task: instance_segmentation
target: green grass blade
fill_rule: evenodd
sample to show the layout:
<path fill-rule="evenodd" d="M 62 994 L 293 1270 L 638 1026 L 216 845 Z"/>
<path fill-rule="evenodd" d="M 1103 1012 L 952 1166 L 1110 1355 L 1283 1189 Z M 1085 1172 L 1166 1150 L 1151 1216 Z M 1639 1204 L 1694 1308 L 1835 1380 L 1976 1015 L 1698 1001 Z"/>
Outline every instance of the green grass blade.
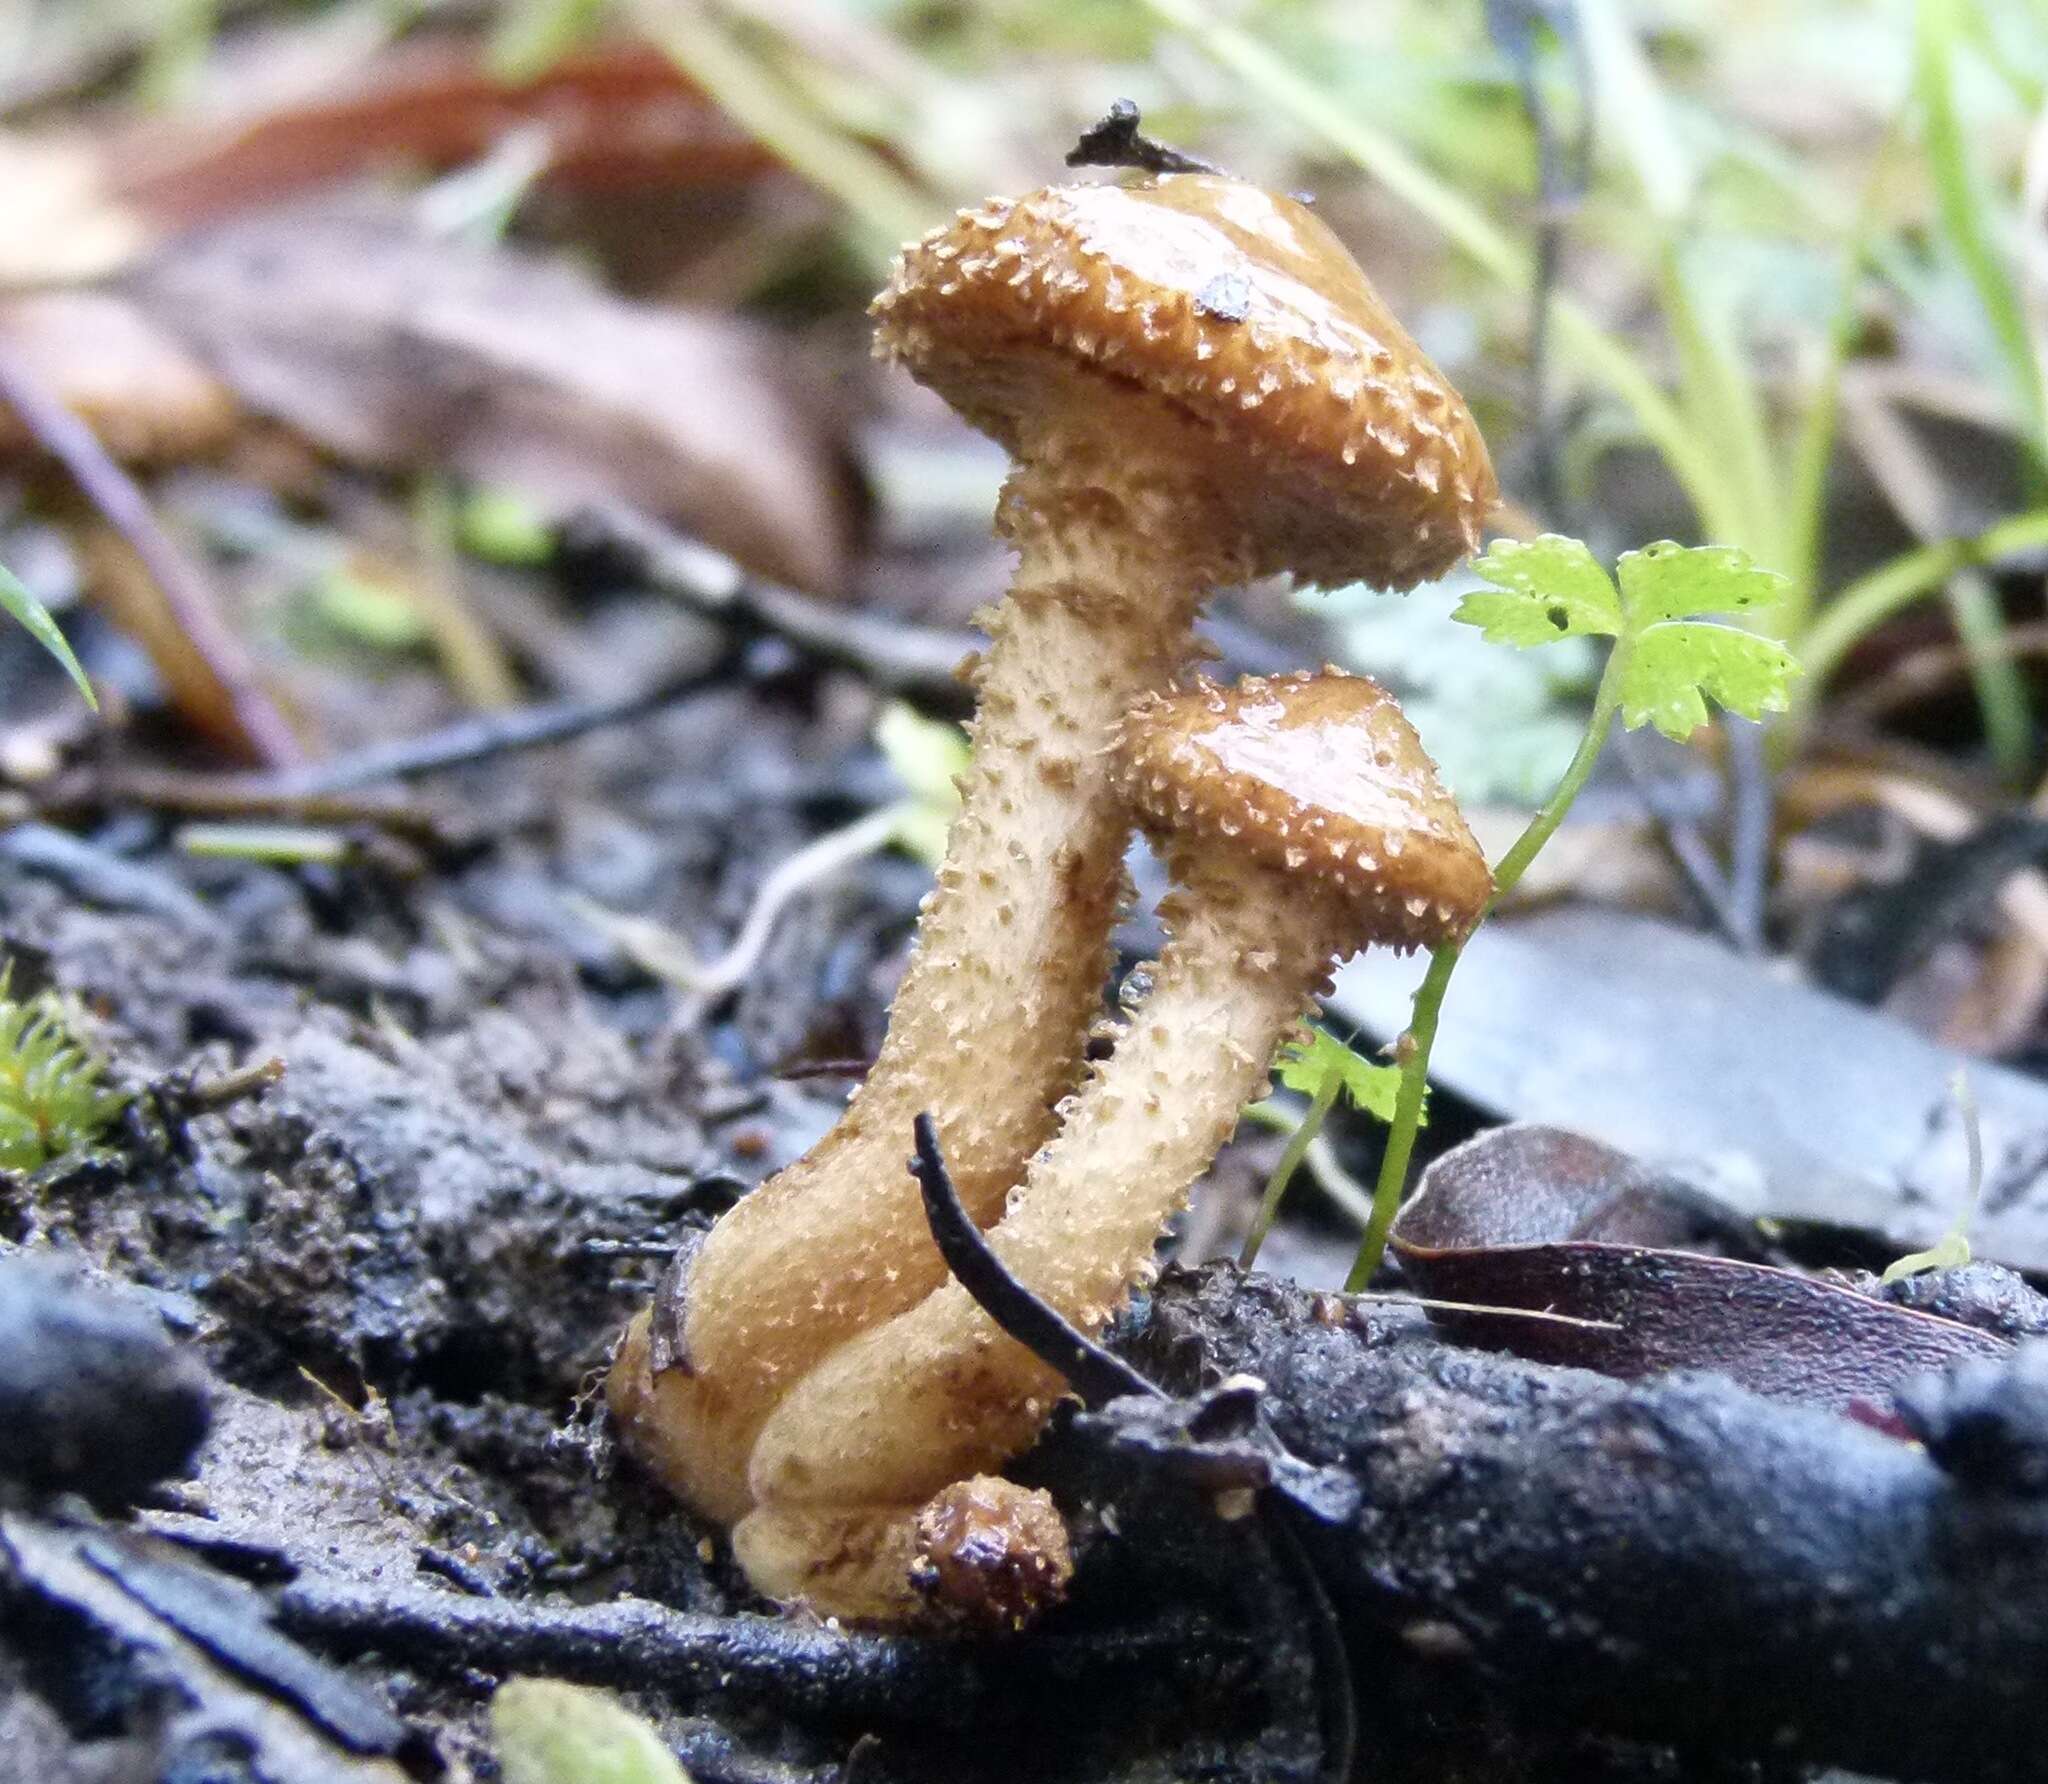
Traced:
<path fill-rule="evenodd" d="M 1728 319 L 1701 300 L 1682 263 L 1682 242 L 1676 234 L 1667 236 L 1659 256 L 1658 281 L 1661 304 L 1679 357 L 1679 398 L 1699 437 L 1727 470 L 1717 486 L 1718 509 L 1700 516 L 1706 538 L 1739 546 L 1763 562 L 1779 562 L 1788 525 L 1760 394 L 1736 347 Z"/>
<path fill-rule="evenodd" d="M 90 707 L 97 712 L 98 702 L 91 684 L 68 643 L 41 602 L 4 566 L 0 566 L 0 606 L 26 629 L 64 668 Z"/>
<path fill-rule="evenodd" d="M 1805 670 L 1803 691 L 1806 702 L 1817 698 L 1849 652 L 1893 615 L 1940 588 L 1961 571 L 1974 566 L 1991 566 L 2018 553 L 2048 548 L 2048 507 L 2006 519 L 1973 538 L 1938 541 L 1902 554 L 1845 587 L 1822 611 L 1795 648 Z"/>
<path fill-rule="evenodd" d="M 1962 0 L 1921 0 L 1917 13 L 1915 77 L 1928 169 L 1933 179 L 1941 226 L 1978 298 L 2009 377 L 2038 493 L 2048 478 L 2048 402 L 2014 256 L 2001 252 L 1990 189 L 1973 165 L 1956 97 L 1955 60 L 1965 21 Z"/>
<path fill-rule="evenodd" d="M 680 70 L 787 167 L 843 205 L 854 224 L 861 249 L 880 266 L 904 243 L 917 237 L 939 220 L 933 203 L 868 146 L 821 120 L 799 94 L 746 50 L 711 9 L 677 0 L 641 0 L 631 10 L 640 26 Z"/>
<path fill-rule="evenodd" d="M 1200 0 L 1142 0 L 1153 15 L 1182 32 L 1271 107 L 1346 156 L 1434 226 L 1497 284 L 1517 295 L 1527 294 L 1534 273 L 1530 256 L 1478 208 L 1416 160 L 1398 141 L 1356 118 L 1257 39 L 1209 15 Z M 1622 400 L 1703 519 L 1739 505 L 1718 463 L 1638 357 L 1567 296 L 1553 300 L 1552 323 L 1560 348 Z"/>

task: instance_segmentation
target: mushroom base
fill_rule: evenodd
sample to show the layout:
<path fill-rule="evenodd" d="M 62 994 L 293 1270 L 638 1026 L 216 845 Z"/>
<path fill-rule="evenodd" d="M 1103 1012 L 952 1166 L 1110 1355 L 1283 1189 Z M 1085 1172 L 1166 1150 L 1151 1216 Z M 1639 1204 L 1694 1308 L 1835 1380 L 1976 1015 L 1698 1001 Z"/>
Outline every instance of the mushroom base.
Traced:
<path fill-rule="evenodd" d="M 1281 873 L 1188 852 L 1174 863 L 1181 886 L 1162 911 L 1173 936 L 1153 971 L 1153 987 L 1083 1091 L 1066 1105 L 1063 1131 L 1034 1161 L 990 1240 L 1014 1275 L 1085 1331 L 1098 1332 L 1151 1270 L 1159 1233 L 1265 1084 L 1273 1053 L 1302 1015 L 1344 941 L 1338 912 Z M 874 1605 L 908 1601 L 901 1582 L 877 1581 L 873 1569 L 897 1564 L 897 1552 L 876 1533 L 907 1526 L 923 1503 L 946 1485 L 995 1468 L 1033 1442 L 1065 1384 L 1053 1370 L 1001 1332 L 957 1282 L 949 1280 L 913 1309 L 849 1341 L 794 1388 L 766 1423 L 756 1444 L 749 1478 L 765 1530 L 771 1515 L 792 1532 L 811 1514 L 857 1514 L 868 1521 L 865 1541 L 805 1560 L 799 1594 L 820 1613 L 875 1616 Z M 795 1572 L 752 1575 L 765 1591 L 788 1591 Z"/>

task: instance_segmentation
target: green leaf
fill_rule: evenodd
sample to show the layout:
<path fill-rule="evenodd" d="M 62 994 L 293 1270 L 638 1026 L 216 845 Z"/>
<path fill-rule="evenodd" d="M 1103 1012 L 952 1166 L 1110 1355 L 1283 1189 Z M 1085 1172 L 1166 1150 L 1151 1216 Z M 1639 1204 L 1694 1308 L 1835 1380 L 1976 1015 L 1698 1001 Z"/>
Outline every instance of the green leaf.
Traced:
<path fill-rule="evenodd" d="M 540 507 L 519 492 L 504 488 L 482 488 L 470 491 L 461 502 L 456 521 L 457 540 L 464 551 L 487 562 L 514 567 L 531 567 L 548 563 L 555 554 L 555 535 Z"/>
<path fill-rule="evenodd" d="M 609 8 L 609 0 L 515 0 L 503 10 L 486 46 L 486 64 L 493 79 L 517 86 L 538 79 L 554 64 L 596 35 Z"/>
<path fill-rule="evenodd" d="M 1756 719 L 1768 711 L 1784 711 L 1796 662 L 1782 644 L 1733 627 L 1703 622 L 1665 622 L 1652 625 L 1631 641 L 1620 687 L 1622 722 L 1632 729 L 1649 722 L 1671 739 L 1683 741 L 1707 721 L 1706 696 L 1742 717 Z"/>
<path fill-rule="evenodd" d="M 59 661 L 93 710 L 98 711 L 96 695 L 69 645 L 42 604 L 11 572 L 0 566 L 0 607 L 13 617 Z"/>
<path fill-rule="evenodd" d="M 501 1686 L 491 1702 L 490 1721 L 505 1784 L 691 1784 L 688 1776 L 650 1725 L 608 1692 L 549 1680 L 514 1679 Z"/>
<path fill-rule="evenodd" d="M 1769 611 L 1783 598 L 1788 586 L 1786 577 L 1755 564 L 1744 551 L 1724 546 L 1685 547 L 1665 540 L 1625 554 L 1617 562 L 1617 575 L 1629 620 L 1637 626 L 1707 614 Z"/>
<path fill-rule="evenodd" d="M 1489 641 L 1524 647 L 1546 644 L 1565 637 L 1597 634 L 1618 635 L 1623 629 L 1623 610 L 1613 584 L 1582 541 L 1547 534 L 1533 541 L 1498 540 L 1471 568 L 1494 588 L 1465 595 L 1453 617 L 1478 628 Z"/>
<path fill-rule="evenodd" d="M 909 852 L 935 867 L 944 857 L 947 834 L 959 804 L 956 778 L 968 768 L 971 754 L 963 732 L 951 722 L 926 719 L 899 700 L 884 707 L 873 728 L 875 742 L 911 796 L 897 817 L 896 840 Z"/>
<path fill-rule="evenodd" d="M 1315 1028 L 1307 1042 L 1291 1044 L 1277 1062 L 1276 1074 L 1282 1086 L 1313 1097 L 1333 1078 L 1351 1103 L 1385 1122 L 1392 1122 L 1401 1079 L 1399 1067 L 1369 1060 L 1321 1028 Z"/>

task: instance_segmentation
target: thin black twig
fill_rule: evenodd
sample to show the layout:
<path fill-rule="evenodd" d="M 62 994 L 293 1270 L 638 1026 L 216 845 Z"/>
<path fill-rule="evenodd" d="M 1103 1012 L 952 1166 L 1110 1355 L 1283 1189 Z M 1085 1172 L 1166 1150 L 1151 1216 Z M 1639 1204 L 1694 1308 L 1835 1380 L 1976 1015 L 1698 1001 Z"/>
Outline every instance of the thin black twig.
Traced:
<path fill-rule="evenodd" d="M 1727 781 L 1730 810 L 1730 850 L 1727 883 L 1737 946 L 1750 955 L 1762 952 L 1774 816 L 1774 789 L 1761 725 L 1726 715 L 1720 722 L 1727 749 Z"/>
<path fill-rule="evenodd" d="M 1661 794 L 1656 773 L 1642 757 L 1640 740 L 1626 731 L 1617 740 L 1617 754 L 1633 782 L 1659 838 L 1705 915 L 1736 949 L 1748 951 L 1744 928 L 1736 908 L 1728 880 L 1699 827 Z"/>
<path fill-rule="evenodd" d="M 1064 159 L 1068 167 L 1125 167 L 1153 173 L 1216 173 L 1222 171 L 1214 164 L 1147 137 L 1140 133 L 1140 110 L 1134 101 L 1119 97 L 1101 120 L 1084 131 Z"/>
<path fill-rule="evenodd" d="M 953 1276 L 999 1328 L 1061 1374 L 1091 1409 L 1098 1410 L 1119 1398 L 1171 1399 L 1158 1386 L 1076 1328 L 1012 1274 L 965 1211 L 945 1165 L 931 1115 L 921 1112 L 914 1121 L 915 1151 L 909 1166 L 918 1181 L 932 1237 Z M 1322 1522 L 1304 1508 L 1315 1502 L 1312 1490 L 1297 1498 L 1286 1490 L 1260 1497 L 1264 1521 L 1283 1569 L 1294 1577 L 1307 1615 L 1322 1733 L 1320 1776 L 1329 1784 L 1340 1784 L 1351 1775 L 1357 1740 L 1357 1717 L 1348 1650 L 1333 1603 L 1295 1527 L 1296 1517 Z M 1294 1462 L 1254 1408 L 1257 1433 L 1280 1467 Z M 1286 1470 L 1290 1476 L 1319 1472 L 1296 1465 Z"/>
<path fill-rule="evenodd" d="M 158 590 L 177 627 L 218 684 L 246 744 L 257 761 L 273 769 L 302 761 L 305 754 L 283 715 L 262 686 L 253 659 L 219 611 L 205 576 L 162 527 L 143 492 L 106 450 L 89 426 L 71 412 L 13 350 L 0 342 L 0 402 L 13 409 L 36 443 L 61 465 L 90 504 L 129 546 Z"/>
<path fill-rule="evenodd" d="M 1125 1362 L 1079 1331 L 1010 1272 L 961 1205 L 942 1155 L 931 1115 L 920 1113 L 914 1121 L 915 1151 L 909 1166 L 919 1184 L 929 1227 L 939 1252 L 956 1279 L 999 1328 L 1064 1377 L 1089 1408 L 1098 1409 L 1115 1399 L 1133 1395 L 1164 1397 L 1161 1390 Z"/>
<path fill-rule="evenodd" d="M 261 785 L 268 793 L 303 798 L 335 795 L 375 785 L 473 765 L 509 753 L 565 742 L 604 728 L 637 719 L 729 681 L 750 668 L 750 651 L 738 646 L 708 666 L 694 667 L 648 688 L 599 700 L 566 700 L 477 715 L 417 737 L 374 745 L 326 762 L 268 777 Z"/>
<path fill-rule="evenodd" d="M 1530 295 L 1528 354 L 1529 413 L 1534 450 L 1533 472 L 1539 501 L 1555 526 L 1570 527 L 1569 503 L 1549 410 L 1549 368 L 1554 300 L 1562 265 L 1566 228 L 1589 184 L 1595 124 L 1588 63 L 1572 0 L 1488 0 L 1488 30 L 1513 70 L 1522 103 L 1536 140 L 1538 186 L 1534 273 Z M 1568 149 L 1562 144 L 1554 113 L 1539 79 L 1537 30 L 1547 23 L 1569 55 L 1579 120 Z"/>
<path fill-rule="evenodd" d="M 933 710 L 957 713 L 968 710 L 972 698 L 956 674 L 961 662 L 979 646 L 972 633 L 919 625 L 819 599 L 755 578 L 726 556 L 637 512 L 614 506 L 592 506 L 579 511 L 561 528 L 560 543 L 565 555 L 586 557 L 675 599 L 691 610 L 734 629 L 748 629 L 780 639 L 810 659 L 850 670 L 881 691 L 903 696 Z"/>

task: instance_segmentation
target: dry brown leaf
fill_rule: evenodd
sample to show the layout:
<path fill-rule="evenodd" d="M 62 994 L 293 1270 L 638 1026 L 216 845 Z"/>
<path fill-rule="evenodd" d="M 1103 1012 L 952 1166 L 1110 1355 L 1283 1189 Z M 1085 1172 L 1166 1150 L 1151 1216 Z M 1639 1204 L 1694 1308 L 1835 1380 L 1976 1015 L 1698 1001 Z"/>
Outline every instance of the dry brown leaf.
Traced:
<path fill-rule="evenodd" d="M 0 289 L 87 279 L 103 275 L 131 259 L 143 246 L 149 231 L 141 216 L 112 193 L 103 155 L 84 139 L 28 137 L 14 132 L 0 136 Z"/>
<path fill-rule="evenodd" d="M 296 429 L 342 459 L 393 471 L 442 470 L 520 489 L 554 512 L 593 502 L 623 502 L 676 523 L 764 575 L 819 593 L 841 588 L 851 526 L 850 471 L 827 421 L 798 403 L 770 337 L 740 321 L 652 308 L 611 297 L 564 269 L 506 250 L 483 250 L 421 236 L 392 211 L 354 206 L 271 212 L 175 240 L 130 276 L 127 287 L 146 310 L 198 354 L 250 410 Z"/>
<path fill-rule="evenodd" d="M 537 126 L 546 131 L 549 151 L 544 183 L 558 189 L 604 191 L 745 183 L 777 169 L 774 159 L 679 72 L 658 47 L 629 39 L 597 44 L 561 58 L 530 83 L 515 85 L 493 78 L 473 35 L 423 35 L 390 45 L 316 97 L 227 118 L 150 120 L 121 137 L 114 177 L 120 193 L 153 218 L 186 223 L 220 220 L 389 167 L 440 171 L 480 159 L 511 131 Z"/>
<path fill-rule="evenodd" d="M 90 426 L 113 457 L 131 464 L 180 463 L 224 449 L 233 434 L 239 410 L 229 390 L 174 338 L 127 301 L 110 293 L 82 291 L 52 291 L 0 302 L 0 345 L 45 389 Z M 36 446 L 27 427 L 8 406 L 0 403 L 0 456 L 30 452 Z"/>

